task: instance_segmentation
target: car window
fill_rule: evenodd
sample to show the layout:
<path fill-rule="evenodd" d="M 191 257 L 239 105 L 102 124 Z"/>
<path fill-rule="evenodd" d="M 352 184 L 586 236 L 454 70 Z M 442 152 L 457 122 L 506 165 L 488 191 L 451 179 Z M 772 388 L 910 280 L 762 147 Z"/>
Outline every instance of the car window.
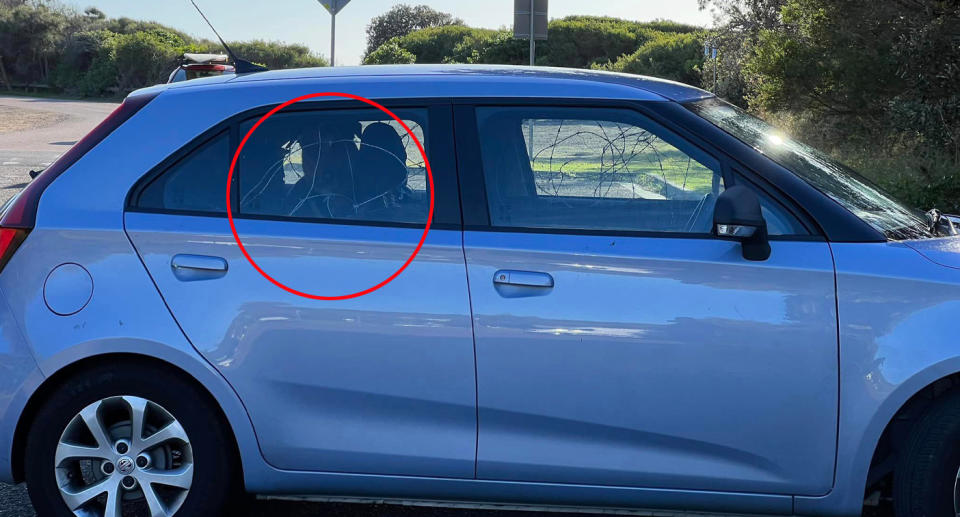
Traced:
<path fill-rule="evenodd" d="M 202 144 L 177 162 L 146 186 L 140 194 L 137 204 L 138 208 L 220 213 L 226 212 L 226 184 L 230 161 L 230 139 L 226 131 Z"/>
<path fill-rule="evenodd" d="M 242 150 L 238 163 L 239 187 L 239 210 L 241 214 L 278 217 L 343 220 L 395 223 L 425 223 L 429 212 L 429 193 L 423 159 L 414 141 L 402 126 L 378 110 L 333 110 L 278 114 L 261 124 Z M 425 147 L 426 110 L 409 109 L 395 111 Z M 241 134 L 245 134 L 256 119 L 241 125 Z"/>
<path fill-rule="evenodd" d="M 812 234 L 803 223 L 780 203 L 747 181 L 742 179 L 742 174 L 738 171 L 736 175 L 737 179 L 737 184 L 741 184 L 753 190 L 758 195 L 761 207 L 762 214 L 767 225 L 768 235 L 775 236 L 808 236 Z"/>
<path fill-rule="evenodd" d="M 710 234 L 712 226 L 713 206 L 724 185 L 719 162 L 695 147 L 673 136 L 630 110 L 607 109 L 498 107 L 477 109 L 483 166 L 492 226 L 543 228 L 697 233 Z"/>
<path fill-rule="evenodd" d="M 924 213 L 900 201 L 847 166 L 832 159 L 823 152 L 794 140 L 764 121 L 727 102 L 714 98 L 710 98 L 686 104 L 687 108 L 791 171 L 820 191 L 893 240 L 913 239 L 936 237 L 936 232 L 931 230 Z"/>

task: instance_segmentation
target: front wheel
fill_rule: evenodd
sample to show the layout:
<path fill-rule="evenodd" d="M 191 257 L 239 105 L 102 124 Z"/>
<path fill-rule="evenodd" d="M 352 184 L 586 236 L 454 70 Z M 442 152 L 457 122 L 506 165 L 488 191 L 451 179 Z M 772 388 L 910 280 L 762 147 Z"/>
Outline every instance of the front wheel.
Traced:
<path fill-rule="evenodd" d="M 954 393 L 937 400 L 915 425 L 906 443 L 901 449 L 894 473 L 893 494 L 896 517 L 960 517 L 960 393 Z"/>
<path fill-rule="evenodd" d="M 39 517 L 66 517 L 75 516 L 94 517 L 186 517 L 218 515 L 233 497 L 239 474 L 232 444 L 207 396 L 194 385 L 173 372 L 137 363 L 121 361 L 79 374 L 60 387 L 39 410 L 27 437 L 25 472 L 30 496 Z"/>

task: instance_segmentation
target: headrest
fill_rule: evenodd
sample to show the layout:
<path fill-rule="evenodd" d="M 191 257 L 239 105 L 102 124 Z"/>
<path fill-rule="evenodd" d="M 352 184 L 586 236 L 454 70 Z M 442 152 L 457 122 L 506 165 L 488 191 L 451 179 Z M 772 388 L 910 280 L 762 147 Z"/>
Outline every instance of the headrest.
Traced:
<path fill-rule="evenodd" d="M 387 152 L 394 156 L 402 164 L 406 164 L 406 151 L 402 139 L 394 127 L 382 122 L 379 122 L 368 125 L 363 131 L 361 141 L 361 151 Z"/>

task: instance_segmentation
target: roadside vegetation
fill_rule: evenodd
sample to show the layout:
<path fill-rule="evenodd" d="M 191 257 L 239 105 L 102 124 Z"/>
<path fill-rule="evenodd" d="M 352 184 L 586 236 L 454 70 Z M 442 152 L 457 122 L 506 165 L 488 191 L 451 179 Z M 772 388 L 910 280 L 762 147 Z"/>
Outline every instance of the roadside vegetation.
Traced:
<path fill-rule="evenodd" d="M 601 17 L 575 16 L 550 21 L 548 41 L 537 43 L 537 65 L 590 68 L 657 76 L 703 87 L 773 122 L 798 139 L 827 151 L 916 207 L 960 214 L 960 2 L 947 0 L 700 0 L 701 7 L 717 15 L 713 31 L 666 21 L 640 22 Z M 479 63 L 528 64 L 528 42 L 513 39 L 509 28 L 494 30 L 469 27 L 453 22 L 449 14 L 442 25 L 407 21 L 405 27 L 422 26 L 422 30 L 393 30 L 387 39 L 378 32 L 389 13 L 367 29 L 385 43 L 365 54 L 364 63 Z M 705 43 L 718 50 L 716 60 L 704 56 Z"/>
<path fill-rule="evenodd" d="M 834 155 L 915 206 L 925 209 L 935 207 L 947 213 L 960 213 L 960 1 L 943 0 L 700 0 L 701 6 L 715 10 L 722 24 L 710 35 L 719 49 L 717 93 L 776 123 L 795 136 Z M 713 60 L 703 62 L 704 83 L 712 86 Z"/>
<path fill-rule="evenodd" d="M 184 52 L 217 53 L 224 51 L 219 43 L 193 37 L 174 29 L 157 23 L 123 18 L 109 18 L 102 12 L 92 7 L 80 12 L 51 1 L 39 0 L 0 0 L 0 87 L 9 90 L 15 89 L 89 97 L 120 97 L 139 87 L 165 82 Z M 326 66 L 328 62 L 304 45 L 287 44 L 257 40 L 230 43 L 231 47 L 249 60 L 274 68 Z"/>
<path fill-rule="evenodd" d="M 549 40 L 537 43 L 537 65 L 597 69 L 661 77 L 703 87 L 776 123 L 797 138 L 824 149 L 915 206 L 960 214 L 960 3 L 951 0 L 700 0 L 701 7 L 715 12 L 717 22 L 712 30 L 668 21 L 638 22 L 607 17 L 571 16 L 549 22 Z M 93 7 L 79 13 L 51 0 L 0 0 L 0 88 L 25 87 L 46 92 L 91 97 L 116 97 L 143 86 L 165 81 L 183 52 L 223 52 L 219 45 L 153 22 L 108 17 Z M 364 64 L 451 63 L 528 64 L 528 42 L 514 39 L 511 30 L 469 27 L 454 15 L 427 7 L 399 4 L 368 24 Z M 243 57 L 275 69 L 327 65 L 326 60 L 303 45 L 255 41 L 230 43 Z M 704 57 L 704 45 L 717 48 L 717 58 Z"/>

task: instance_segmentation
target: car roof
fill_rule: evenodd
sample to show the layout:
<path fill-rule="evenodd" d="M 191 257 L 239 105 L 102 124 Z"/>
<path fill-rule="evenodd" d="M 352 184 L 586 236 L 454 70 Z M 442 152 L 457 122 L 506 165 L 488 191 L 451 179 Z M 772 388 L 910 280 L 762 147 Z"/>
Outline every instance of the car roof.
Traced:
<path fill-rule="evenodd" d="M 407 82 L 416 78 L 429 77 L 430 90 L 451 97 L 476 96 L 476 88 L 463 88 L 465 83 L 484 83 L 484 95 L 503 97 L 512 95 L 523 96 L 537 91 L 539 85 L 565 85 L 568 90 L 579 89 L 582 97 L 615 98 L 631 91 L 639 98 L 685 102 L 714 96 L 710 92 L 678 82 L 646 76 L 603 71 L 565 68 L 498 65 L 474 65 L 448 64 L 444 65 L 375 65 L 290 69 L 206 78 L 148 88 L 147 90 L 191 88 L 216 85 L 223 88 L 283 83 L 287 82 L 292 84 L 312 80 L 320 84 L 354 79 L 366 82 L 382 82 L 385 87 L 398 81 Z"/>

